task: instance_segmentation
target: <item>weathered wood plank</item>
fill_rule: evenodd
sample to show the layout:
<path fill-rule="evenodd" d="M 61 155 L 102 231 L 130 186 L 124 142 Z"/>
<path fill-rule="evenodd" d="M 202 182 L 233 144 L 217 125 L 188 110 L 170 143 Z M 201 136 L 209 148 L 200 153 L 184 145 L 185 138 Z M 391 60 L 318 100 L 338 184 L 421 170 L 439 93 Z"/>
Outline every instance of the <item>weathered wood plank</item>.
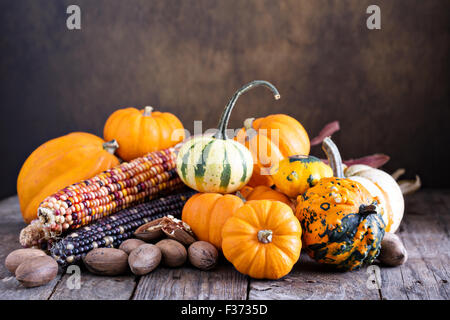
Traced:
<path fill-rule="evenodd" d="M 17 196 L 12 197 L 0 201 L 0 239 L 1 243 L 0 250 L 0 258 L 2 262 L 2 265 L 0 269 L 0 278 L 11 276 L 10 272 L 4 267 L 4 261 L 7 255 L 12 251 L 16 249 L 21 248 L 20 244 L 18 240 L 20 231 L 26 224 L 23 222 L 18 201 Z"/>
<path fill-rule="evenodd" d="M 47 299 L 51 294 L 54 288 L 58 282 L 61 276 L 59 275 L 51 282 L 44 286 L 33 288 L 26 288 L 21 285 L 9 271 L 5 268 L 4 263 L 6 256 L 12 251 L 21 247 L 18 240 L 20 231 L 26 224 L 23 222 L 17 196 L 13 196 L 0 201 L 0 259 L 1 263 L 0 270 L 0 299 L 13 300 Z"/>
<path fill-rule="evenodd" d="M 384 299 L 449 299 L 448 279 L 449 253 L 450 243 L 447 229 L 449 219 L 448 208 L 445 208 L 445 202 L 440 198 L 435 198 L 434 192 L 423 191 L 412 196 L 407 197 L 405 215 L 399 235 L 403 241 L 408 252 L 409 258 L 406 264 L 397 268 L 382 268 L 382 283 L 381 294 Z"/>
<path fill-rule="evenodd" d="M 310 259 L 306 252 L 302 252 L 300 260 L 294 267 L 290 274 L 279 280 L 272 281 L 266 280 L 257 280 L 251 279 L 250 284 L 249 299 L 259 299 L 264 300 L 275 299 L 292 300 L 290 299 L 313 300 L 332 300 L 355 299 L 369 300 L 370 299 L 381 299 L 377 288 L 372 289 L 366 285 L 371 275 L 365 267 L 360 270 L 349 272 L 340 272 L 326 266 L 321 265 Z"/>
<path fill-rule="evenodd" d="M 403 266 L 395 268 L 380 267 L 381 279 L 381 284 L 378 297 L 375 290 L 367 288 L 367 281 L 371 274 L 366 273 L 374 270 L 363 269 L 356 272 L 350 272 L 336 275 L 313 262 L 303 253 L 300 261 L 289 275 L 278 281 L 264 281 L 250 280 L 249 299 L 376 299 L 380 298 L 387 299 L 448 299 L 448 273 L 450 244 L 448 238 L 450 195 L 449 191 L 422 191 L 407 198 L 407 207 L 402 228 L 398 235 L 403 239 L 409 253 L 409 261 Z"/>
<path fill-rule="evenodd" d="M 210 271 L 201 271 L 190 266 L 174 269 L 159 267 L 151 273 L 141 278 L 134 295 L 132 299 L 141 300 L 207 300 L 228 299 L 245 300 L 247 297 L 247 289 L 248 281 L 247 277 L 238 272 L 229 264 L 222 261 L 218 267 Z"/>
<path fill-rule="evenodd" d="M 23 288 L 4 267 L 4 259 L 9 252 L 19 247 L 18 236 L 20 231 L 24 226 L 16 196 L 0 201 L 0 256 L 2 263 L 0 269 L 0 299 L 176 299 L 247 299 L 247 286 L 250 281 L 249 299 L 380 299 L 450 299 L 449 280 L 450 251 L 449 229 L 450 221 L 450 190 L 436 191 L 425 190 L 407 197 L 407 205 L 404 221 L 398 234 L 402 238 L 409 253 L 409 260 L 405 265 L 395 268 L 381 267 L 382 282 L 380 290 L 368 288 L 368 281 L 371 274 L 368 269 L 344 273 L 319 265 L 310 259 L 303 253 L 300 261 L 289 275 L 277 281 L 266 281 L 250 280 L 245 276 L 240 274 L 229 264 L 222 260 L 220 266 L 213 271 L 203 272 L 188 266 L 178 269 L 173 269 L 160 267 L 152 273 L 139 279 L 130 274 L 120 277 L 103 277 L 81 272 L 81 289 L 69 289 L 68 284 L 70 275 L 61 275 L 45 286 L 34 288 Z"/>
<path fill-rule="evenodd" d="M 132 275 L 127 275 L 112 277 L 99 276 L 84 272 L 81 272 L 80 287 L 75 286 L 74 278 L 70 279 L 73 274 L 64 274 L 50 298 L 50 300 L 128 300 L 132 297 L 136 284 L 136 278 Z"/>
<path fill-rule="evenodd" d="M 60 279 L 61 275 L 59 275 L 49 283 L 43 286 L 32 288 L 25 288 L 16 280 L 14 276 L 10 276 L 0 279 L 0 300 L 46 300 L 52 293 L 54 288 Z"/>

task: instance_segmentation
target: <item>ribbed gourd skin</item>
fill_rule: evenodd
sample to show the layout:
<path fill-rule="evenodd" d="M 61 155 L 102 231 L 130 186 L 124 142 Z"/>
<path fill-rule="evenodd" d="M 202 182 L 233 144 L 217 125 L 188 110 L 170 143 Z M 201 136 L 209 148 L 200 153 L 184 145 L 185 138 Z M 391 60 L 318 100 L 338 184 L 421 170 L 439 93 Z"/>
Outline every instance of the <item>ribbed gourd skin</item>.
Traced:
<path fill-rule="evenodd" d="M 110 216 L 101 219 L 90 225 L 81 228 L 69 234 L 58 241 L 49 243 L 49 250 L 52 257 L 62 266 L 79 263 L 86 254 L 91 250 L 95 248 L 110 247 L 119 247 L 122 242 L 132 237 L 134 232 L 139 226 L 156 219 L 169 215 L 180 218 L 183 206 L 190 197 L 197 192 L 184 187 L 180 192 L 163 197 L 129 208 L 120 211 Z"/>
<path fill-rule="evenodd" d="M 176 161 L 177 167 L 177 172 L 185 184 L 194 189 L 201 192 L 231 193 L 243 187 L 249 180 L 252 174 L 253 168 L 253 161 L 251 155 L 244 146 L 232 140 L 225 140 L 208 137 L 200 137 L 187 141 L 180 150 Z"/>

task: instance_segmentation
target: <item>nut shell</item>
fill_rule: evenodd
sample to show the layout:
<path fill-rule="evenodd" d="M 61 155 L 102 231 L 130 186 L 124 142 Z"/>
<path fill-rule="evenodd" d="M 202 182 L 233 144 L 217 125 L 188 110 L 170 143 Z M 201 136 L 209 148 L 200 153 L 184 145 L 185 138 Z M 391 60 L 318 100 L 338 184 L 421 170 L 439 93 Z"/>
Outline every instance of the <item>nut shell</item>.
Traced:
<path fill-rule="evenodd" d="M 202 270 L 209 270 L 213 268 L 217 265 L 219 255 L 217 250 L 214 245 L 208 242 L 202 241 L 197 241 L 189 246 L 188 251 L 188 255 L 190 263 L 194 266 Z"/>
<path fill-rule="evenodd" d="M 162 238 L 164 235 L 163 231 L 161 230 L 162 226 L 161 227 L 160 223 L 163 219 L 164 218 L 160 218 L 149 222 L 137 228 L 135 232 L 134 233 L 135 237 L 141 240 L 148 242 Z"/>
<path fill-rule="evenodd" d="M 398 266 L 403 264 L 407 261 L 408 257 L 407 251 L 399 237 L 395 234 L 388 232 L 386 232 L 381 243 L 381 247 L 379 257 L 378 255 L 378 260 L 384 264 L 388 266 Z"/>
<path fill-rule="evenodd" d="M 123 251 L 119 249 L 111 248 L 98 248 L 90 251 L 83 259 L 84 263 L 90 272 L 100 275 L 107 275 L 109 276 L 122 274 L 126 272 L 128 268 L 128 255 Z"/>
<path fill-rule="evenodd" d="M 142 240 L 138 239 L 129 239 L 125 241 L 119 246 L 120 251 L 121 250 L 122 250 L 129 255 L 133 250 L 141 245 L 145 244 L 146 242 Z"/>
<path fill-rule="evenodd" d="M 28 248 L 26 249 L 18 249 L 13 251 L 6 257 L 5 262 L 5 266 L 11 273 L 15 273 L 16 270 L 19 265 L 23 262 L 29 259 L 40 256 L 46 256 L 45 252 L 41 250 L 37 249 Z"/>
<path fill-rule="evenodd" d="M 28 287 L 35 287 L 43 285 L 53 280 L 57 276 L 58 270 L 58 265 L 56 261 L 52 258 L 48 256 L 37 256 L 26 260 L 20 264 L 17 268 L 15 272 L 16 279 L 21 282 L 23 286 Z"/>
<path fill-rule="evenodd" d="M 192 230 L 188 224 L 183 221 L 173 217 L 173 216 L 169 215 L 164 217 L 160 223 L 163 233 L 169 238 L 177 241 L 181 243 L 186 246 L 191 244 L 196 241 L 195 236 Z"/>
<path fill-rule="evenodd" d="M 165 239 L 160 241 L 155 245 L 160 248 L 162 255 L 162 262 L 165 266 L 172 267 L 178 267 L 184 264 L 187 259 L 187 253 L 186 249 L 182 244 L 177 241 L 170 239 Z"/>
<path fill-rule="evenodd" d="M 144 275 L 149 273 L 155 269 L 160 263 L 162 258 L 162 254 L 160 248 L 155 245 L 151 244 L 143 244 L 133 250 L 130 254 L 128 258 L 128 262 L 131 270 L 135 275 Z"/>

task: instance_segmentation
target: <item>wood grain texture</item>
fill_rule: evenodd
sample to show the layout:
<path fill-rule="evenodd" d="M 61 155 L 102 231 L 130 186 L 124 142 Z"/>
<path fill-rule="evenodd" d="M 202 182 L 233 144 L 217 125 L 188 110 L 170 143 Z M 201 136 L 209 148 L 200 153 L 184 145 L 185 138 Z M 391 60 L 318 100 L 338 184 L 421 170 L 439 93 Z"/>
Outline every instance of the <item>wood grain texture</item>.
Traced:
<path fill-rule="evenodd" d="M 18 241 L 18 236 L 20 231 L 26 224 L 23 222 L 17 197 L 13 196 L 0 201 L 0 259 L 1 263 L 0 272 L 0 299 L 11 300 L 26 300 L 37 299 L 35 300 L 47 299 L 50 295 L 58 282 L 61 276 L 59 275 L 51 282 L 44 286 L 33 288 L 26 288 L 21 285 L 10 272 L 6 269 L 4 265 L 6 257 L 10 252 L 21 247 Z"/>
<path fill-rule="evenodd" d="M 0 252 L 2 259 L 0 270 L 0 299 L 73 299 L 77 300 L 124 299 L 184 299 L 188 300 L 217 299 L 263 299 L 369 299 L 373 300 L 384 299 L 392 300 L 405 299 L 437 299 L 450 300 L 449 289 L 450 242 L 449 237 L 450 215 L 450 190 L 423 190 L 406 198 L 406 214 L 398 233 L 408 250 L 409 260 L 405 265 L 395 268 L 380 266 L 381 280 L 380 285 L 371 285 L 370 279 L 373 279 L 374 271 L 366 268 L 352 272 L 339 272 L 316 263 L 303 252 L 300 260 L 289 275 L 277 281 L 253 280 L 239 273 L 223 259 L 217 269 L 206 272 L 195 269 L 188 265 L 182 268 L 172 269 L 160 267 L 147 276 L 137 278 L 130 274 L 118 277 L 105 277 L 93 275 L 81 270 L 81 288 L 74 290 L 68 288 L 69 275 L 60 273 L 57 278 L 45 286 L 28 289 L 23 287 L 4 267 L 4 259 L 9 252 L 20 247 L 18 243 L 18 234 L 23 224 L 16 196 L 0 201 Z"/>
<path fill-rule="evenodd" d="M 368 289 L 366 285 L 369 275 L 366 268 L 357 271 L 349 272 L 342 272 L 336 271 L 331 268 L 318 264 L 307 256 L 306 252 L 302 252 L 300 260 L 294 267 L 290 274 L 279 280 L 274 281 L 264 280 L 250 280 L 249 300 L 266 300 L 274 299 L 281 300 L 347 300 L 351 299 L 376 300 L 380 298 L 378 289 Z"/>
<path fill-rule="evenodd" d="M 448 192 L 436 194 L 421 192 L 407 199 L 406 208 L 408 216 L 402 223 L 401 229 L 399 234 L 408 252 L 409 258 L 405 265 L 394 269 L 383 269 L 383 278 L 382 297 L 386 299 L 437 300 L 437 299 L 446 300 L 450 298 L 448 285 L 450 260 L 450 239 L 448 233 L 450 218 L 448 205 L 450 197 Z"/>
<path fill-rule="evenodd" d="M 175 113 L 189 130 L 193 129 L 193 120 L 203 120 L 203 129 L 215 127 L 223 107 L 236 89 L 250 80 L 263 79 L 273 82 L 281 92 L 282 100 L 274 101 L 270 94 L 261 88 L 248 93 L 239 100 L 231 117 L 231 128 L 239 128 L 246 117 L 256 117 L 274 113 L 287 113 L 297 118 L 312 136 L 316 135 L 326 122 L 340 120 L 342 130 L 334 137 L 345 159 L 381 152 L 393 157 L 386 167 L 391 172 L 403 166 L 410 177 L 418 173 L 427 187 L 449 187 L 450 172 L 435 170 L 448 152 L 442 145 L 448 141 L 447 120 L 450 116 L 448 83 L 449 58 L 449 22 L 450 2 L 446 0 L 421 1 L 417 0 L 376 1 L 382 12 L 382 30 L 371 31 L 366 28 L 366 8 L 374 1 L 366 0 L 331 1 L 327 0 L 231 0 L 221 1 L 199 0 L 96 0 L 77 0 L 82 12 L 82 30 L 69 32 L 66 27 L 66 9 L 71 0 L 36 1 L 24 0 L 0 2 L 0 50 L 2 54 L 0 65 L 0 105 L 7 116 L 0 118 L 0 147 L 8 156 L 2 159 L 6 172 L 0 191 L 0 197 L 13 194 L 16 177 L 21 165 L 29 154 L 43 142 L 71 131 L 87 131 L 100 135 L 108 115 L 118 108 L 151 105 L 158 109 Z M 311 151 L 318 156 L 324 155 L 318 146 Z"/>
<path fill-rule="evenodd" d="M 132 296 L 136 285 L 136 281 L 134 275 L 128 275 L 113 277 L 107 277 L 94 275 L 86 272 L 82 272 L 81 276 L 79 289 L 73 287 L 73 283 L 69 280 L 71 275 L 64 275 L 49 298 L 51 300 L 129 300 Z"/>
<path fill-rule="evenodd" d="M 230 299 L 237 300 L 245 300 L 247 297 L 247 289 L 248 281 L 247 277 L 239 273 L 229 263 L 224 263 L 215 269 L 210 271 L 201 271 L 192 267 L 186 267 L 174 269 L 159 267 L 151 273 L 141 278 L 132 299 L 139 300 L 226 300 Z"/>

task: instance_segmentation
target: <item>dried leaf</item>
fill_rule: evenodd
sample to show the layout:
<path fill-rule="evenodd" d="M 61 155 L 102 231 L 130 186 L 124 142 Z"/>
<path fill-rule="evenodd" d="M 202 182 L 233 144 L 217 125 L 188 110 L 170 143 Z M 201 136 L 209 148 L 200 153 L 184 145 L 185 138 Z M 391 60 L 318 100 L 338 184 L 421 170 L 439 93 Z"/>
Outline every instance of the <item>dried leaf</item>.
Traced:
<path fill-rule="evenodd" d="M 321 144 L 324 138 L 331 136 L 331 135 L 341 129 L 338 121 L 334 121 L 324 126 L 324 128 L 320 131 L 319 135 L 314 138 L 310 141 L 310 145 L 312 146 Z"/>

